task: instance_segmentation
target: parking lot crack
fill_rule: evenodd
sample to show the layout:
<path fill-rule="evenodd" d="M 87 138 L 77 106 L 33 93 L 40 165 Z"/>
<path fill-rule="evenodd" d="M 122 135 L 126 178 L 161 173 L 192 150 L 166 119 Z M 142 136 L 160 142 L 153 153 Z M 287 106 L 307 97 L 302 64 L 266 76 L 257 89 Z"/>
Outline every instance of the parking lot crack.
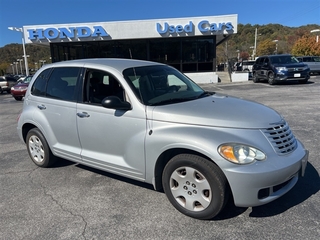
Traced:
<path fill-rule="evenodd" d="M 34 185 L 36 185 L 40 186 L 43 191 L 45 196 L 49 197 L 62 211 L 67 213 L 73 216 L 73 217 L 77 217 L 81 219 L 84 224 L 83 231 L 82 229 L 81 235 L 83 238 L 83 239 L 87 240 L 86 239 L 85 235 L 88 223 L 87 222 L 83 216 L 78 214 L 73 213 L 73 212 L 62 205 L 54 196 L 54 195 L 49 193 L 46 186 L 45 186 L 40 182 L 36 182 L 34 178 L 33 176 L 32 178 L 32 174 L 39 169 L 42 169 L 38 167 L 38 168 L 33 169 L 28 175 L 30 177 L 31 181 Z"/>

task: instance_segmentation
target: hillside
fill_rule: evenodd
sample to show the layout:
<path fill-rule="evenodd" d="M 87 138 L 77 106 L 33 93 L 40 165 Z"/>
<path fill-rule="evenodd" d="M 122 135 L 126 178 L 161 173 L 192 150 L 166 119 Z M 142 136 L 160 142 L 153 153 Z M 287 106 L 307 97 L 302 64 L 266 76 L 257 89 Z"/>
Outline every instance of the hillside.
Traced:
<path fill-rule="evenodd" d="M 304 36 L 315 37 L 315 34 L 310 33 L 311 30 L 320 28 L 320 26 L 315 24 L 298 27 L 289 27 L 278 24 L 258 25 L 244 24 L 238 24 L 238 33 L 229 37 L 227 42 L 218 46 L 217 49 L 217 62 L 224 61 L 227 48 L 227 54 L 229 58 L 237 58 L 238 53 L 241 58 L 249 58 L 252 54 L 253 49 L 255 42 L 255 31 L 257 28 L 257 36 L 256 40 L 257 46 L 257 52 L 255 56 L 259 56 L 259 54 L 264 53 L 263 47 L 265 42 L 269 42 L 277 39 L 277 45 L 275 44 L 268 47 L 277 48 L 277 53 L 290 53 L 296 42 Z M 9 44 L 1 48 L 0 49 L 0 75 L 2 75 L 6 72 L 12 72 L 11 65 L 12 63 L 17 61 L 17 59 L 22 58 L 23 52 L 22 44 L 18 44 Z M 36 69 L 40 64 L 39 60 L 45 60 L 46 62 L 50 62 L 50 50 L 49 46 L 44 46 L 32 44 L 26 44 L 26 51 L 28 56 L 29 69 Z"/>
<path fill-rule="evenodd" d="M 0 49 L 0 75 L 4 75 L 4 73 L 8 72 L 12 72 L 10 63 L 11 65 L 13 62 L 17 62 L 17 59 L 23 59 L 23 48 L 22 44 L 19 44 L 15 43 L 13 44 L 9 44 L 1 48 Z M 28 65 L 30 69 L 34 69 L 38 67 L 40 64 L 39 60 L 46 60 L 46 62 L 50 62 L 50 47 L 48 46 L 43 46 L 31 44 L 26 44 L 26 54 L 29 55 L 28 60 Z M 18 69 L 20 73 L 20 67 L 18 64 Z M 24 63 L 22 62 L 23 67 Z"/>
<path fill-rule="evenodd" d="M 309 33 L 311 30 L 320 28 L 320 26 L 315 24 L 298 27 L 291 27 L 283 26 L 279 24 L 257 25 L 245 24 L 247 25 L 238 24 L 238 33 L 230 37 L 227 42 L 227 54 L 229 58 L 236 58 L 239 52 L 241 54 L 240 57 L 245 58 L 245 56 L 250 57 L 252 56 L 253 50 L 255 43 L 255 32 L 257 28 L 257 36 L 256 40 L 257 48 L 256 57 L 262 54 L 266 54 L 264 49 L 265 43 L 269 43 L 275 40 L 278 40 L 276 45 L 275 41 L 271 46 L 280 54 L 283 53 L 291 53 L 294 46 L 298 40 L 305 36 L 309 37 L 315 41 L 317 35 Z M 225 54 L 226 48 L 226 44 L 221 44 L 217 49 L 217 58 L 223 58 Z"/>

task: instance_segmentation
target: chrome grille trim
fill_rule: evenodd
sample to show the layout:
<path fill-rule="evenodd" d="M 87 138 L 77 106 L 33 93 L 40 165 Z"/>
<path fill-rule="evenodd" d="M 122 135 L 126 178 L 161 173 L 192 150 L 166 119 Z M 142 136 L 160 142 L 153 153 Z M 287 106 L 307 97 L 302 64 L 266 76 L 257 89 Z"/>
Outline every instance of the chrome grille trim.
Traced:
<path fill-rule="evenodd" d="M 301 67 L 297 68 L 287 68 L 288 70 L 288 72 L 301 72 L 305 69 Z"/>
<path fill-rule="evenodd" d="M 276 153 L 280 155 L 283 155 L 288 154 L 295 150 L 297 147 L 297 141 L 292 133 L 290 128 L 288 124 L 284 122 L 280 124 L 266 129 L 262 129 L 263 134 L 265 135 L 273 147 Z"/>

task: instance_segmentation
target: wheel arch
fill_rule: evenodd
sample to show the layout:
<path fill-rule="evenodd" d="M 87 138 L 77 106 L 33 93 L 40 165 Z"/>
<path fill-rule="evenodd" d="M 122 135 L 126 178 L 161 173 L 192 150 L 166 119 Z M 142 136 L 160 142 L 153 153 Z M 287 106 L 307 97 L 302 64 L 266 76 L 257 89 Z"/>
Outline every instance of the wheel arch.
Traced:
<path fill-rule="evenodd" d="M 199 152 L 192 150 L 184 148 L 172 148 L 174 149 L 169 149 L 163 152 L 158 158 L 155 165 L 154 172 L 154 183 L 153 183 L 155 190 L 160 191 L 164 190 L 163 189 L 162 182 L 162 174 L 165 167 L 168 162 L 175 156 L 181 154 L 190 154 L 199 156 L 204 158 L 212 162 L 220 168 L 212 159 L 205 155 Z"/>
<path fill-rule="evenodd" d="M 25 143 L 26 143 L 26 138 L 29 131 L 34 128 L 39 128 L 35 125 L 30 123 L 27 123 L 23 125 L 22 130 L 22 136 Z"/>

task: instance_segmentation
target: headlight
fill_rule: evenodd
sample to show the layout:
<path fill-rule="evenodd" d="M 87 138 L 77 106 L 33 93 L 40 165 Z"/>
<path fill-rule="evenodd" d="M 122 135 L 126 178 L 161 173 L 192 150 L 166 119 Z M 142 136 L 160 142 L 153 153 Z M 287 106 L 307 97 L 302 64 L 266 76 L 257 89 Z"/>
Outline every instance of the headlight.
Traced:
<path fill-rule="evenodd" d="M 285 67 L 276 67 L 276 70 L 279 72 L 283 71 L 287 71 L 287 68 Z"/>
<path fill-rule="evenodd" d="M 227 160 L 233 163 L 240 164 L 248 164 L 256 160 L 261 161 L 266 159 L 266 155 L 261 151 L 257 149 L 250 146 L 239 144 L 234 143 L 230 143 L 228 144 L 224 144 L 220 146 L 219 145 L 218 151 L 221 156 Z"/>
<path fill-rule="evenodd" d="M 14 90 L 14 87 L 11 87 L 11 91 Z"/>

